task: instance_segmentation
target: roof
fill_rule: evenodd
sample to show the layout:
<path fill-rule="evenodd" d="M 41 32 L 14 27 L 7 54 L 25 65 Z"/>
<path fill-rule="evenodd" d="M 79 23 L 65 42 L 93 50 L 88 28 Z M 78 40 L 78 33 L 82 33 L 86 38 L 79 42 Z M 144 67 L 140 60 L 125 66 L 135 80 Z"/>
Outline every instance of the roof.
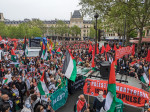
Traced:
<path fill-rule="evenodd" d="M 72 16 L 72 18 L 82 18 L 81 14 L 80 14 L 79 10 L 75 10 Z"/>
<path fill-rule="evenodd" d="M 19 24 L 29 22 L 25 20 L 23 21 L 5 21 L 5 24 Z M 50 21 L 43 21 L 45 25 L 46 24 L 56 24 L 57 22 L 57 20 L 52 20 Z M 70 21 L 66 20 L 62 21 L 66 24 L 70 24 Z"/>

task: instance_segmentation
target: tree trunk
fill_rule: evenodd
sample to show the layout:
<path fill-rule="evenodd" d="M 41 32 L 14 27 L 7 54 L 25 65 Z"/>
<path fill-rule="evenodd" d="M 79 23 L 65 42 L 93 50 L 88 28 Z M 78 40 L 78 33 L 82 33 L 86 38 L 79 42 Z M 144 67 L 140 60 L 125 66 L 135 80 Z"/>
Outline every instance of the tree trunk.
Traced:
<path fill-rule="evenodd" d="M 137 52 L 139 53 L 141 50 L 141 44 L 143 32 L 143 28 L 142 27 L 139 31 L 140 34 L 138 35 L 140 36 L 139 39 Z"/>
<path fill-rule="evenodd" d="M 129 44 L 130 37 L 129 36 L 129 32 L 127 31 L 126 35 L 126 39 L 125 46 L 128 46 Z"/>

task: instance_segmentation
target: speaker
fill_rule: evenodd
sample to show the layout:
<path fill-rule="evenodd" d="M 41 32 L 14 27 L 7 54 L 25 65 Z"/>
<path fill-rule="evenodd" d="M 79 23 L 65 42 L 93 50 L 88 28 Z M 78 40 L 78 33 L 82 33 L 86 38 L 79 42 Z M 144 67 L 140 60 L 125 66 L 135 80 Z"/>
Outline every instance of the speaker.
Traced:
<path fill-rule="evenodd" d="M 105 62 L 101 62 L 100 65 L 100 75 L 103 77 L 101 78 L 108 79 L 109 77 L 110 71 L 110 67 L 111 65 L 109 61 L 103 61 Z"/>

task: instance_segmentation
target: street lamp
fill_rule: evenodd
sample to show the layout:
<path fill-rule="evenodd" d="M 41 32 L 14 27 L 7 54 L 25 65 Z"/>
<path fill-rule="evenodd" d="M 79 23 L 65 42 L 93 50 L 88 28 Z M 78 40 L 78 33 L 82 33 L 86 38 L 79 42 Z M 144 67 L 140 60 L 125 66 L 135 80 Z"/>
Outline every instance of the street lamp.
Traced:
<path fill-rule="evenodd" d="M 97 53 L 97 18 L 100 16 L 96 13 L 94 16 L 95 20 L 96 18 L 95 31 L 96 31 L 95 38 L 95 56 Z"/>

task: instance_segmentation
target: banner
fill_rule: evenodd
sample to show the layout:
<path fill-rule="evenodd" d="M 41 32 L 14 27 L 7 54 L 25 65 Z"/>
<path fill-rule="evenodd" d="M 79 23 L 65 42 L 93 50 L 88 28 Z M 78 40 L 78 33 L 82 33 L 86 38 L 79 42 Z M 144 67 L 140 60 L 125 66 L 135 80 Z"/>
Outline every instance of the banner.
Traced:
<path fill-rule="evenodd" d="M 29 47 L 40 47 L 40 41 L 42 40 L 38 39 L 30 39 L 29 43 Z"/>
<path fill-rule="evenodd" d="M 123 102 L 128 104 L 131 105 L 139 107 L 145 106 L 144 105 L 146 102 L 149 103 L 150 93 L 147 92 L 141 89 L 131 86 L 120 83 L 116 83 L 116 88 L 117 98 L 121 99 Z M 104 97 L 106 97 L 107 91 L 107 87 L 108 81 L 100 80 L 86 79 L 85 84 L 83 88 L 84 94 L 92 96 L 98 96 L 98 92 L 101 90 L 103 90 L 104 94 Z"/>
<path fill-rule="evenodd" d="M 133 53 L 132 52 L 133 46 L 129 47 L 131 46 L 126 46 L 128 47 L 123 47 L 119 49 L 116 50 L 115 55 L 115 60 L 117 60 L 121 58 L 125 55 Z"/>
<path fill-rule="evenodd" d="M 84 76 L 80 76 L 76 77 L 76 78 L 75 82 L 74 82 L 70 80 L 69 79 L 68 86 L 68 90 L 71 95 L 73 93 L 77 90 L 83 88 L 85 80 L 83 77 Z"/>
<path fill-rule="evenodd" d="M 68 90 L 67 86 L 62 87 L 64 88 L 59 89 L 52 94 L 50 98 L 51 101 L 51 105 L 52 107 L 55 111 L 61 107 L 66 103 L 68 96 Z"/>

